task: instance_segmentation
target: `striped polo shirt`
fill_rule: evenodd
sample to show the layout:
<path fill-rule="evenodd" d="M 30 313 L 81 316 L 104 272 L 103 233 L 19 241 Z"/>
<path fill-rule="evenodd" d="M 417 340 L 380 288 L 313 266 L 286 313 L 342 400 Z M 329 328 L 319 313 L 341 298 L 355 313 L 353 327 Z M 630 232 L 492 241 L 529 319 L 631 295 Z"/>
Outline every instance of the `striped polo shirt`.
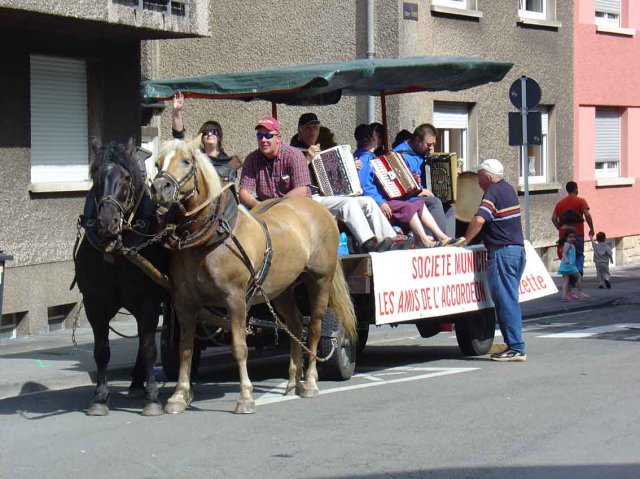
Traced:
<path fill-rule="evenodd" d="M 510 245 L 524 245 L 521 218 L 521 210 L 517 193 L 511 185 L 505 180 L 500 180 L 499 182 L 491 184 L 485 192 L 481 203 L 476 215 L 486 219 L 482 229 L 485 247 L 489 248 Z"/>

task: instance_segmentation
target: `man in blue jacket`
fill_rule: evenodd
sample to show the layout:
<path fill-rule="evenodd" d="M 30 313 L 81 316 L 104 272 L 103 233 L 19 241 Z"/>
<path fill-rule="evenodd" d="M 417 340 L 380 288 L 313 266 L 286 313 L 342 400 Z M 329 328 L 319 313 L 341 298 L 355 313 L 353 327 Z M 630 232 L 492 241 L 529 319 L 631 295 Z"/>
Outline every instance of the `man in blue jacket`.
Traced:
<path fill-rule="evenodd" d="M 422 169 L 427 156 L 435 151 L 436 137 L 437 132 L 435 127 L 427 122 L 418 126 L 414 131 L 411 139 L 401 143 L 392 150 L 401 154 L 419 185 L 423 190 L 418 196 L 426 200 L 426 204 L 429 211 L 435 219 L 439 227 L 450 237 L 455 237 L 455 209 L 453 205 L 444 206 L 439 198 L 435 197 L 431 191 L 423 187 L 421 177 Z"/>

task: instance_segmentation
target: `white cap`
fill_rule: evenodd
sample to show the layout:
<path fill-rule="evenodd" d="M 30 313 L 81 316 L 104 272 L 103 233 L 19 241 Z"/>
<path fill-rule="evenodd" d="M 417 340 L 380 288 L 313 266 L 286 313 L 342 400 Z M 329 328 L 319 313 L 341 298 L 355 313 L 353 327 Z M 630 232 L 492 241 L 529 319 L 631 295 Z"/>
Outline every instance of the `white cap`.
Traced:
<path fill-rule="evenodd" d="M 477 172 L 481 170 L 484 170 L 489 173 L 499 176 L 503 176 L 504 168 L 501 162 L 497 159 L 486 159 L 479 164 L 473 167 L 473 171 Z"/>

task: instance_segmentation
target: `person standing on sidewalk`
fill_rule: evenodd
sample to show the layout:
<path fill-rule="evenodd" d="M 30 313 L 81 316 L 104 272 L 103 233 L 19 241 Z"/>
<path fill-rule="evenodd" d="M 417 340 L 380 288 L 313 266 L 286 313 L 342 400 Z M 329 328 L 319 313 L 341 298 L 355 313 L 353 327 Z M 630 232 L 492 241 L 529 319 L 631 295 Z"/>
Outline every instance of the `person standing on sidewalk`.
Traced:
<path fill-rule="evenodd" d="M 577 183 L 573 181 L 569 181 L 566 185 L 567 196 L 558 202 L 554 209 L 551 220 L 559 232 L 559 239 L 564 236 L 562 229 L 565 226 L 572 226 L 576 231 L 576 266 L 581 276 L 583 275 L 584 261 L 584 222 L 586 221 L 589 227 L 589 237 L 591 238 L 594 233 L 593 221 L 589 210 L 589 206 L 586 200 L 578 196 L 578 187 Z"/>
<path fill-rule="evenodd" d="M 561 301 L 565 302 L 577 299 L 587 299 L 589 296 L 583 293 L 583 282 L 576 265 L 576 250 L 575 246 L 576 240 L 575 228 L 566 227 L 563 231 L 566 232 L 562 241 L 562 255 L 560 265 L 558 272 L 562 274 L 563 279 L 562 294 Z M 572 294 L 572 290 L 571 282 L 572 278 L 576 283 L 578 291 L 577 295 Z"/>
<path fill-rule="evenodd" d="M 613 255 L 611 246 L 606 243 L 606 235 L 603 231 L 596 234 L 596 240 L 591 239 L 593 251 L 593 259 L 596 268 L 597 278 L 600 284 L 597 288 L 602 289 L 606 285 L 607 290 L 611 288 L 609 267 L 609 263 L 613 263 Z"/>
<path fill-rule="evenodd" d="M 507 351 L 490 355 L 492 360 L 504 362 L 526 362 L 525 344 L 522 337 L 522 316 L 519 300 L 519 286 L 526 262 L 521 219 L 521 211 L 518 196 L 513 187 L 503 178 L 504 170 L 502 163 L 496 159 L 488 159 L 477 165 L 478 182 L 484 193 L 480 206 L 467 229 L 465 237 L 469 242 L 482 231 L 487 255 L 487 280 L 502 335 L 507 345 Z"/>

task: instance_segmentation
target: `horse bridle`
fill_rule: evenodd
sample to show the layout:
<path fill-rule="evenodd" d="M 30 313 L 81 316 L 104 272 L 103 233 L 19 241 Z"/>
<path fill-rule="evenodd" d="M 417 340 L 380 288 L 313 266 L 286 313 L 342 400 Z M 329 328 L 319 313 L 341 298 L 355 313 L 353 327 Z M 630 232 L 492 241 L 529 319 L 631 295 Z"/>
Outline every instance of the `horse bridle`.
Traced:
<path fill-rule="evenodd" d="M 142 192 L 141 190 L 137 196 L 132 183 L 128 189 L 126 202 L 123 204 L 113 195 L 108 195 L 104 196 L 98 201 L 96 201 L 96 212 L 98 213 L 102 205 L 109 204 L 114 205 L 120 214 L 119 227 L 121 232 L 125 223 L 129 226 L 136 212 L 138 206 L 142 198 Z M 126 212 L 132 210 L 129 219 L 125 221 Z M 142 188 L 144 188 L 144 184 L 143 182 Z M 136 203 L 136 197 L 138 198 Z"/>
<path fill-rule="evenodd" d="M 187 200 L 196 194 L 198 190 L 198 182 L 196 172 L 196 167 L 195 162 L 191 162 L 191 167 L 187 174 L 179 180 L 173 175 L 166 170 L 162 170 L 156 175 L 156 179 L 165 179 L 175 188 L 171 198 L 172 203 L 180 203 Z M 193 187 L 181 201 L 179 198 L 182 187 L 193 177 Z"/>

